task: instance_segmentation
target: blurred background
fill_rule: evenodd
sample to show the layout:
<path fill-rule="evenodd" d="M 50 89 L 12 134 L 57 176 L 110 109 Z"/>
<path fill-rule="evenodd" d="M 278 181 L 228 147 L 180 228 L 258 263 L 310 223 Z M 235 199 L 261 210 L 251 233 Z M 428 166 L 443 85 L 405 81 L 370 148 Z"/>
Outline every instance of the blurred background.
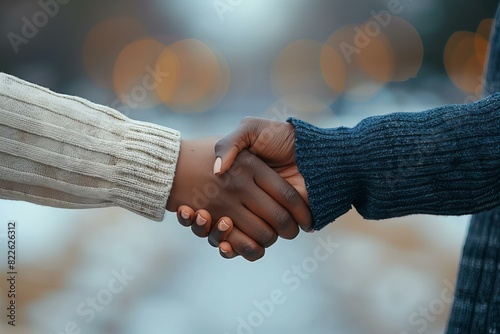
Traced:
<path fill-rule="evenodd" d="M 498 1 L 432 0 L 334 0 L 302 1 L 296 0 L 134 1 L 21 0 L 0 2 L 0 70 L 62 93 L 76 95 L 116 108 L 130 118 L 151 122 L 180 130 L 184 138 L 228 134 L 245 115 L 283 120 L 292 115 L 322 127 L 351 126 L 368 116 L 399 111 L 418 111 L 449 103 L 464 103 L 480 98 L 490 29 Z M 468 217 L 413 216 L 378 222 L 364 220 L 353 211 L 318 233 L 300 236 L 294 241 L 279 240 L 258 263 L 248 263 L 241 259 L 224 261 L 216 250 L 177 223 L 173 214 L 167 214 L 163 223 L 155 223 L 118 208 L 87 210 L 60 210 L 20 202 L 0 201 L 0 278 L 0 309 L 5 310 L 8 300 L 5 236 L 9 219 L 17 221 L 18 273 L 18 307 L 16 328 L 8 326 L 3 314 L 0 333 L 183 333 L 309 333 L 382 334 L 443 333 L 449 313 L 460 253 L 468 223 Z"/>

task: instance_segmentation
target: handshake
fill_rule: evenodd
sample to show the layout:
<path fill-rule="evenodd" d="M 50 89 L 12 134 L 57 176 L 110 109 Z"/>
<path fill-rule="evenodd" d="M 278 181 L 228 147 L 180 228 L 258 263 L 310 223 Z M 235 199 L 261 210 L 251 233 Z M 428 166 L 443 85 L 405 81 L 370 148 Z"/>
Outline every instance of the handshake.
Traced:
<path fill-rule="evenodd" d="M 295 161 L 295 131 L 292 124 L 255 118 L 245 118 L 238 129 L 222 139 L 214 138 L 182 141 L 176 173 L 166 210 L 177 211 L 178 221 L 185 226 L 190 226 L 194 234 L 203 238 L 207 237 L 211 245 L 219 248 L 221 255 L 226 258 L 231 258 L 241 255 L 247 260 L 254 261 L 262 257 L 266 248 L 274 244 L 279 236 L 286 239 L 294 239 L 301 229 L 308 232 L 313 230 L 312 220 L 305 183 Z"/>

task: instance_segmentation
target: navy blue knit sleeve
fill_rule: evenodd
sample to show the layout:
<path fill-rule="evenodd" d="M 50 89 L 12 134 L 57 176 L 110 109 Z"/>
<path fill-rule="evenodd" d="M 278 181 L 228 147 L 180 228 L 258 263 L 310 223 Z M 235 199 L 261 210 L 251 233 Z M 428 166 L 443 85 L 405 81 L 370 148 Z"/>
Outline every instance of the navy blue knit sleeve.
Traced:
<path fill-rule="evenodd" d="M 352 128 L 342 127 L 330 129 L 322 129 L 294 118 L 288 120 L 296 128 L 296 159 L 298 167 L 305 180 L 314 221 L 315 228 L 320 229 L 354 207 L 365 219 L 384 219 L 413 214 L 458 215 L 477 213 L 500 206 L 500 94 L 495 94 L 474 103 L 463 105 L 450 105 L 417 113 L 399 113 L 367 118 Z"/>

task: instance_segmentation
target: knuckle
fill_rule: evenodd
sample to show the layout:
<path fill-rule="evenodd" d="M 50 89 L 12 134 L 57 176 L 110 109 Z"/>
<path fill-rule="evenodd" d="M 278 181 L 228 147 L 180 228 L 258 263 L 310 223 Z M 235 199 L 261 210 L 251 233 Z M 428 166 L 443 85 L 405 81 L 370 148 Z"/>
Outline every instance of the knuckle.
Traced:
<path fill-rule="evenodd" d="M 236 159 L 232 168 L 240 170 L 240 174 L 244 171 L 248 172 L 248 175 L 252 175 L 255 174 L 255 171 L 257 167 L 256 163 L 257 159 L 254 155 L 245 150 L 242 150 L 238 155 Z"/>
<path fill-rule="evenodd" d="M 265 229 L 260 232 L 260 234 L 258 240 L 259 244 L 266 248 L 271 246 L 272 245 L 276 242 L 278 237 L 276 233 L 273 231 L 269 229 Z"/>
<path fill-rule="evenodd" d="M 253 155 L 246 150 L 242 150 L 238 155 L 238 159 L 240 163 L 245 164 L 251 163 L 254 159 L 253 160 L 254 155 Z"/>
<path fill-rule="evenodd" d="M 245 133 L 254 135 L 258 135 L 260 127 L 261 127 L 262 120 L 261 119 L 249 116 L 246 116 L 241 120 L 240 125 L 240 129 Z"/>
<path fill-rule="evenodd" d="M 225 189 L 232 192 L 236 192 L 244 190 L 248 188 L 248 185 L 249 179 L 244 175 L 240 177 L 234 177 L 229 173 L 225 173 L 227 174 L 223 175 L 223 180 L 226 184 Z"/>
<path fill-rule="evenodd" d="M 291 205 L 295 206 L 300 204 L 301 198 L 297 191 L 292 187 L 286 187 L 288 188 L 284 190 L 283 195 L 284 200 Z"/>
<path fill-rule="evenodd" d="M 279 209 L 275 214 L 275 220 L 276 226 L 278 230 L 284 230 L 288 228 L 291 223 L 293 223 L 293 220 L 289 212 L 283 209 Z"/>

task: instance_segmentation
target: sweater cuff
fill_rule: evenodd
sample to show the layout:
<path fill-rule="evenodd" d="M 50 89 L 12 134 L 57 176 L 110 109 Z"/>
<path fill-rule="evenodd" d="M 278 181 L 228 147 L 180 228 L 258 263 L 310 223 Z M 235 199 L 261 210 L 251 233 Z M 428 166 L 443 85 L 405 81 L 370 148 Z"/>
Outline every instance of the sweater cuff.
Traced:
<path fill-rule="evenodd" d="M 352 129 L 344 127 L 333 129 L 322 129 L 295 118 L 290 118 L 286 120 L 295 127 L 295 156 L 298 168 L 305 181 L 313 219 L 314 229 L 319 230 L 350 210 L 359 191 L 360 170 L 356 167 L 356 154 L 352 139 Z M 325 152 L 336 152 L 334 154 L 325 159 Z M 332 184 L 336 185 L 335 189 L 330 188 Z"/>
<path fill-rule="evenodd" d="M 180 132 L 171 129 L 144 122 L 131 120 L 119 126 L 123 136 L 123 140 L 117 144 L 116 152 L 120 152 L 116 164 L 116 171 L 113 182 L 115 186 L 111 191 L 112 200 L 115 204 L 138 214 L 156 221 L 163 221 L 167 201 L 172 187 L 178 157 L 180 149 Z"/>

